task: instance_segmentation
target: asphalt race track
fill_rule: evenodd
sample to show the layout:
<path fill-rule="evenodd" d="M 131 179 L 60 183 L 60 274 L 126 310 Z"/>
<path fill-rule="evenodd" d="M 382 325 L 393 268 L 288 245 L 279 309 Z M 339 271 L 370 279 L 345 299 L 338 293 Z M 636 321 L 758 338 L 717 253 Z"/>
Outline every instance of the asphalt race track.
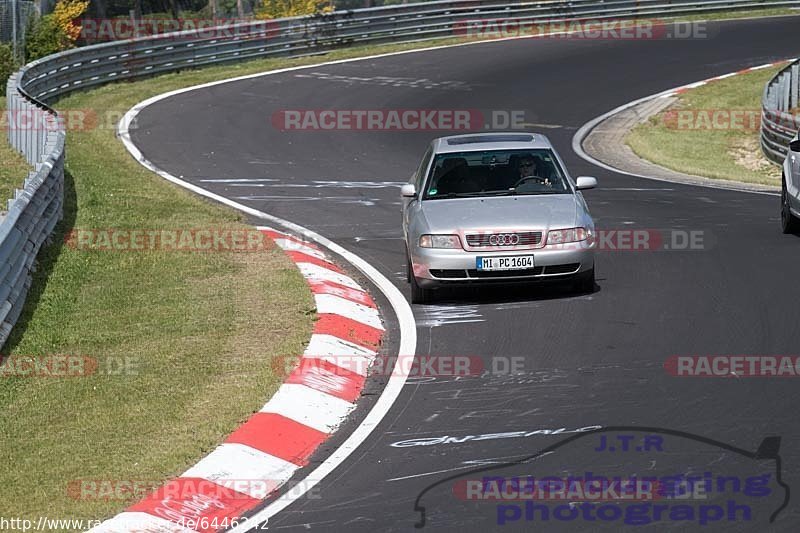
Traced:
<path fill-rule="evenodd" d="M 465 109 L 523 111 L 530 129 L 548 134 L 573 175 L 596 175 L 600 186 L 585 194 L 598 228 L 704 232 L 701 250 L 602 251 L 597 257 L 598 287 L 592 295 L 574 296 L 557 286 L 448 292 L 437 305 L 413 306 L 418 328 L 417 355 L 479 356 L 486 371 L 477 377 L 412 377 L 377 431 L 340 467 L 322 482 L 316 497 L 299 500 L 269 521 L 270 529 L 282 531 L 410 531 L 420 519 L 414 502 L 425 508 L 425 529 L 448 531 L 526 530 L 565 531 L 619 531 L 631 527 L 607 509 L 601 517 L 582 508 L 580 517 L 531 512 L 527 502 L 468 501 L 458 498 L 459 486 L 485 476 L 534 477 L 665 475 L 730 476 L 743 481 L 738 494 L 695 496 L 676 515 L 666 511 L 648 530 L 697 530 L 703 505 L 719 505 L 725 516 L 705 508 L 706 530 L 797 531 L 800 527 L 800 496 L 792 499 L 776 479 L 778 471 L 791 488 L 800 487 L 800 382 L 790 378 L 681 378 L 668 375 L 663 364 L 672 355 L 797 355 L 800 344 L 800 238 L 780 234 L 778 197 L 680 185 L 617 175 L 593 166 L 573 154 L 570 140 L 580 126 L 601 113 L 632 100 L 679 85 L 800 54 L 799 17 L 711 23 L 706 39 L 668 40 L 604 40 L 524 39 L 449 48 L 307 69 L 224 84 L 177 95 L 148 107 L 139 116 L 133 139 L 145 157 L 167 172 L 244 204 L 313 229 L 365 258 L 408 294 L 401 236 L 399 186 L 414 171 L 430 138 L 450 132 L 282 131 L 273 125 L 273 114 L 286 109 Z M 781 436 L 779 464 L 769 453 L 753 454 L 766 436 Z M 745 490 L 746 479 L 769 473 L 769 493 Z M 582 437 L 576 430 L 595 427 L 648 427 L 641 431 L 618 429 Z M 523 367 L 515 374 L 501 372 L 511 358 Z M 523 464 L 508 464 L 535 455 L 548 447 L 554 448 Z M 748 522 L 743 509 L 731 509 L 731 501 L 753 511 Z"/>

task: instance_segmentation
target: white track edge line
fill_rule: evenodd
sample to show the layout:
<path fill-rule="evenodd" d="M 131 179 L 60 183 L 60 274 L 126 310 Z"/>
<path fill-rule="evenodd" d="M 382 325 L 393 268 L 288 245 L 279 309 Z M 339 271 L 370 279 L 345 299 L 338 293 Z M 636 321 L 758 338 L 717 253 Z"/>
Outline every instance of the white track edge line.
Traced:
<path fill-rule="evenodd" d="M 255 217 L 266 220 L 307 237 L 337 254 L 360 271 L 383 293 L 397 317 L 400 333 L 399 354 L 415 354 L 417 340 L 415 320 L 410 306 L 401 292 L 378 270 L 359 256 L 321 235 L 302 226 L 244 205 L 219 195 L 172 175 L 145 158 L 130 137 L 130 126 L 140 112 L 148 106 L 177 94 L 231 82 L 290 71 L 341 63 L 440 48 L 441 47 L 390 53 L 277 70 L 203 84 L 169 92 L 149 98 L 131 108 L 121 119 L 118 126 L 118 136 L 132 157 L 143 166 L 166 180 L 191 191 Z M 301 490 L 293 490 L 290 496 L 277 500 L 251 517 L 247 522 L 230 530 L 231 533 L 241 533 L 267 520 L 303 496 L 338 467 L 365 441 L 386 415 L 400 394 L 407 378 L 398 368 L 402 361 L 399 357 L 395 369 L 378 399 L 362 422 L 332 454 L 306 477 Z"/>

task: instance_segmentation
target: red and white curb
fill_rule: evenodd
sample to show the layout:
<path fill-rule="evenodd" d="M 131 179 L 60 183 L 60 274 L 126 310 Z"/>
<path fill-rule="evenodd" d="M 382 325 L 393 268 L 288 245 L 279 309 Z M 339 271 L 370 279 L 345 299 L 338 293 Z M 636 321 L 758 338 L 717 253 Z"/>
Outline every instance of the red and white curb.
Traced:
<path fill-rule="evenodd" d="M 318 318 L 303 358 L 308 364 L 297 365 L 272 398 L 212 452 L 180 476 L 121 513 L 91 530 L 97 533 L 142 531 L 155 532 L 211 532 L 239 524 L 243 515 L 271 496 L 301 468 L 307 464 L 312 454 L 335 430 L 355 407 L 366 379 L 366 369 L 376 356 L 384 331 L 378 308 L 369 294 L 353 279 L 336 266 L 318 246 L 269 227 L 259 227 L 293 260 L 307 281 L 314 296 Z"/>
<path fill-rule="evenodd" d="M 665 93 L 662 93 L 656 96 L 664 98 L 673 97 L 693 89 L 706 85 L 715 81 L 721 80 L 749 73 L 767 68 L 776 67 L 783 65 L 795 59 L 790 59 L 771 63 L 764 64 L 725 74 L 689 84 L 673 89 Z"/>

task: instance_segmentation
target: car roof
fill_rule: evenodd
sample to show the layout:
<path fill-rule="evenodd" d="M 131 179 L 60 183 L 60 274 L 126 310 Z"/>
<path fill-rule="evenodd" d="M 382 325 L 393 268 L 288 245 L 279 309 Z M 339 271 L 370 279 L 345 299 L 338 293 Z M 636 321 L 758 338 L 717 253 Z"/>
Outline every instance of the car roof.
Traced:
<path fill-rule="evenodd" d="M 457 135 L 438 138 L 432 142 L 434 153 L 447 153 L 471 151 L 500 150 L 543 149 L 553 149 L 548 137 L 539 133 L 514 131 L 516 132 L 493 132 Z"/>

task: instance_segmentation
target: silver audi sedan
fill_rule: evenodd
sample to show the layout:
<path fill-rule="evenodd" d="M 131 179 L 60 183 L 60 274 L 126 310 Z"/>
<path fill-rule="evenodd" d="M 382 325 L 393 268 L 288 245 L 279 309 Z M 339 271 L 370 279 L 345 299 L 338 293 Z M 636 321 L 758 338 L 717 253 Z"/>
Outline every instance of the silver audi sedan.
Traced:
<path fill-rule="evenodd" d="M 403 227 L 407 256 L 407 279 L 411 283 L 412 303 L 427 303 L 434 299 L 437 288 L 448 285 L 569 279 L 580 293 L 594 290 L 595 226 L 581 192 L 596 186 L 596 178 L 580 177 L 573 181 L 547 137 L 538 133 L 481 133 L 438 138 L 432 142 L 409 183 L 402 186 L 403 208 Z"/>

